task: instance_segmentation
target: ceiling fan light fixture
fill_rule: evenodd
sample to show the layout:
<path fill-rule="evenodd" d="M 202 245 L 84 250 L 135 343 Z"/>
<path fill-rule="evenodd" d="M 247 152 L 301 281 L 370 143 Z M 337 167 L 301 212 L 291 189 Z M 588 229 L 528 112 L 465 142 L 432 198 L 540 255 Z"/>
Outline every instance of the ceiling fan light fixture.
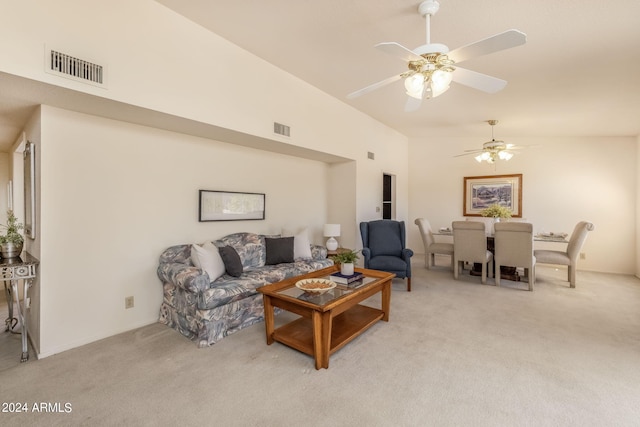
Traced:
<path fill-rule="evenodd" d="M 486 151 L 482 152 L 482 153 L 475 157 L 475 160 L 479 162 L 480 164 L 482 161 L 486 161 L 492 163 L 492 157 L 490 152 Z"/>
<path fill-rule="evenodd" d="M 476 161 L 480 162 L 485 161 L 490 164 L 494 164 L 496 160 L 501 160 L 508 161 L 513 157 L 513 153 L 506 151 L 515 146 L 512 144 L 505 144 L 503 141 L 494 139 L 494 126 L 499 122 L 496 120 L 487 120 L 487 123 L 491 126 L 492 132 L 492 140 L 483 144 L 482 153 L 475 157 Z"/>
<path fill-rule="evenodd" d="M 438 96 L 448 90 L 452 81 L 453 76 L 451 72 L 441 70 L 437 70 L 433 72 L 430 80 L 433 93 L 433 97 Z"/>
<path fill-rule="evenodd" d="M 508 161 L 509 160 L 513 157 L 513 154 L 507 151 L 499 151 L 498 153 L 498 157 L 502 160 Z"/>
<path fill-rule="evenodd" d="M 425 80 L 424 76 L 420 73 L 416 73 L 406 78 L 404 83 L 407 95 L 417 99 L 422 99 L 422 95 L 425 88 Z"/>

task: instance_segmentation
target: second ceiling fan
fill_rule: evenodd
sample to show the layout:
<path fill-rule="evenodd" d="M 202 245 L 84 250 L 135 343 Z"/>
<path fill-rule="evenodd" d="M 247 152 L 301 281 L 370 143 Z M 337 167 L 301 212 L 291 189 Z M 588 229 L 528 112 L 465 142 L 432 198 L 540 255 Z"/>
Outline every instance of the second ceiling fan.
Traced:
<path fill-rule="evenodd" d="M 410 111 L 416 110 L 421 104 L 422 100 L 438 96 L 448 90 L 451 81 L 489 93 L 494 93 L 504 88 L 508 82 L 504 80 L 459 67 L 457 64 L 472 58 L 519 46 L 526 42 L 526 35 L 520 31 L 512 29 L 462 47 L 450 51 L 446 45 L 437 43 L 431 43 L 430 36 L 430 18 L 439 10 L 439 3 L 435 0 L 426 0 L 419 5 L 418 11 L 426 20 L 426 43 L 411 50 L 395 42 L 384 42 L 374 46 L 379 49 L 406 62 L 408 69 L 405 71 L 351 93 L 347 97 L 352 99 L 397 81 L 403 78 L 407 96 L 409 96 L 405 110 Z"/>

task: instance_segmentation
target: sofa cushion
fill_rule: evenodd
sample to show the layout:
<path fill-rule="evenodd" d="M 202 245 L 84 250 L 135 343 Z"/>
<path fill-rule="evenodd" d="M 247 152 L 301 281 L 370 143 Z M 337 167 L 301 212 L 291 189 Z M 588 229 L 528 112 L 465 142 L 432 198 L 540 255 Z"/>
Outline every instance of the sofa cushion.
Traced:
<path fill-rule="evenodd" d="M 239 255 L 233 247 L 229 246 L 224 246 L 219 248 L 219 252 L 222 259 L 224 263 L 227 274 L 234 277 L 238 277 L 242 274 L 243 270 L 243 266 Z"/>
<path fill-rule="evenodd" d="M 294 259 L 311 259 L 312 257 L 311 249 L 308 234 L 308 230 L 309 229 L 306 228 L 296 231 L 285 229 L 282 230 L 282 236 L 294 236 Z"/>
<path fill-rule="evenodd" d="M 191 249 L 191 260 L 194 265 L 195 266 L 203 270 L 208 274 L 210 281 L 213 281 L 224 274 L 226 269 L 223 261 L 217 247 L 210 242 L 207 242 L 201 246 L 194 244 Z"/>
<path fill-rule="evenodd" d="M 265 265 L 272 265 L 284 263 L 289 263 L 294 261 L 294 237 L 270 238 L 265 237 L 266 258 Z"/>
<path fill-rule="evenodd" d="M 264 237 L 254 233 L 241 232 L 228 235 L 212 243 L 219 247 L 224 246 L 230 246 L 236 251 L 240 258 L 244 270 L 265 266 L 266 256 Z"/>

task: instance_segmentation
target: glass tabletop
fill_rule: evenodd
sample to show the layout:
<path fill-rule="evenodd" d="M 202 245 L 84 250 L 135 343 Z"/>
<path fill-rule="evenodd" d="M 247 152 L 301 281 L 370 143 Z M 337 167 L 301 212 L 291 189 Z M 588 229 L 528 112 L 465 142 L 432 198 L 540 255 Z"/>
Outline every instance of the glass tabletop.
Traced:
<path fill-rule="evenodd" d="M 353 292 L 361 287 L 377 280 L 375 277 L 365 277 L 362 279 L 347 285 L 338 283 L 336 287 L 322 294 L 308 293 L 296 287 L 295 285 L 278 291 L 277 293 L 321 306 L 329 303 Z M 329 275 L 319 278 L 330 280 Z"/>

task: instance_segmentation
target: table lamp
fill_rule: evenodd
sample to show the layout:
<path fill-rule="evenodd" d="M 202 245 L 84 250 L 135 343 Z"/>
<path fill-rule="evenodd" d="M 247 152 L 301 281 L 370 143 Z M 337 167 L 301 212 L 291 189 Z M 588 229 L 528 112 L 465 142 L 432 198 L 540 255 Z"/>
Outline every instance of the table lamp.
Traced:
<path fill-rule="evenodd" d="M 335 237 L 340 237 L 340 224 L 325 224 L 323 232 L 324 237 L 329 237 L 326 243 L 327 250 L 331 251 L 335 251 L 338 247 L 338 243 Z"/>

